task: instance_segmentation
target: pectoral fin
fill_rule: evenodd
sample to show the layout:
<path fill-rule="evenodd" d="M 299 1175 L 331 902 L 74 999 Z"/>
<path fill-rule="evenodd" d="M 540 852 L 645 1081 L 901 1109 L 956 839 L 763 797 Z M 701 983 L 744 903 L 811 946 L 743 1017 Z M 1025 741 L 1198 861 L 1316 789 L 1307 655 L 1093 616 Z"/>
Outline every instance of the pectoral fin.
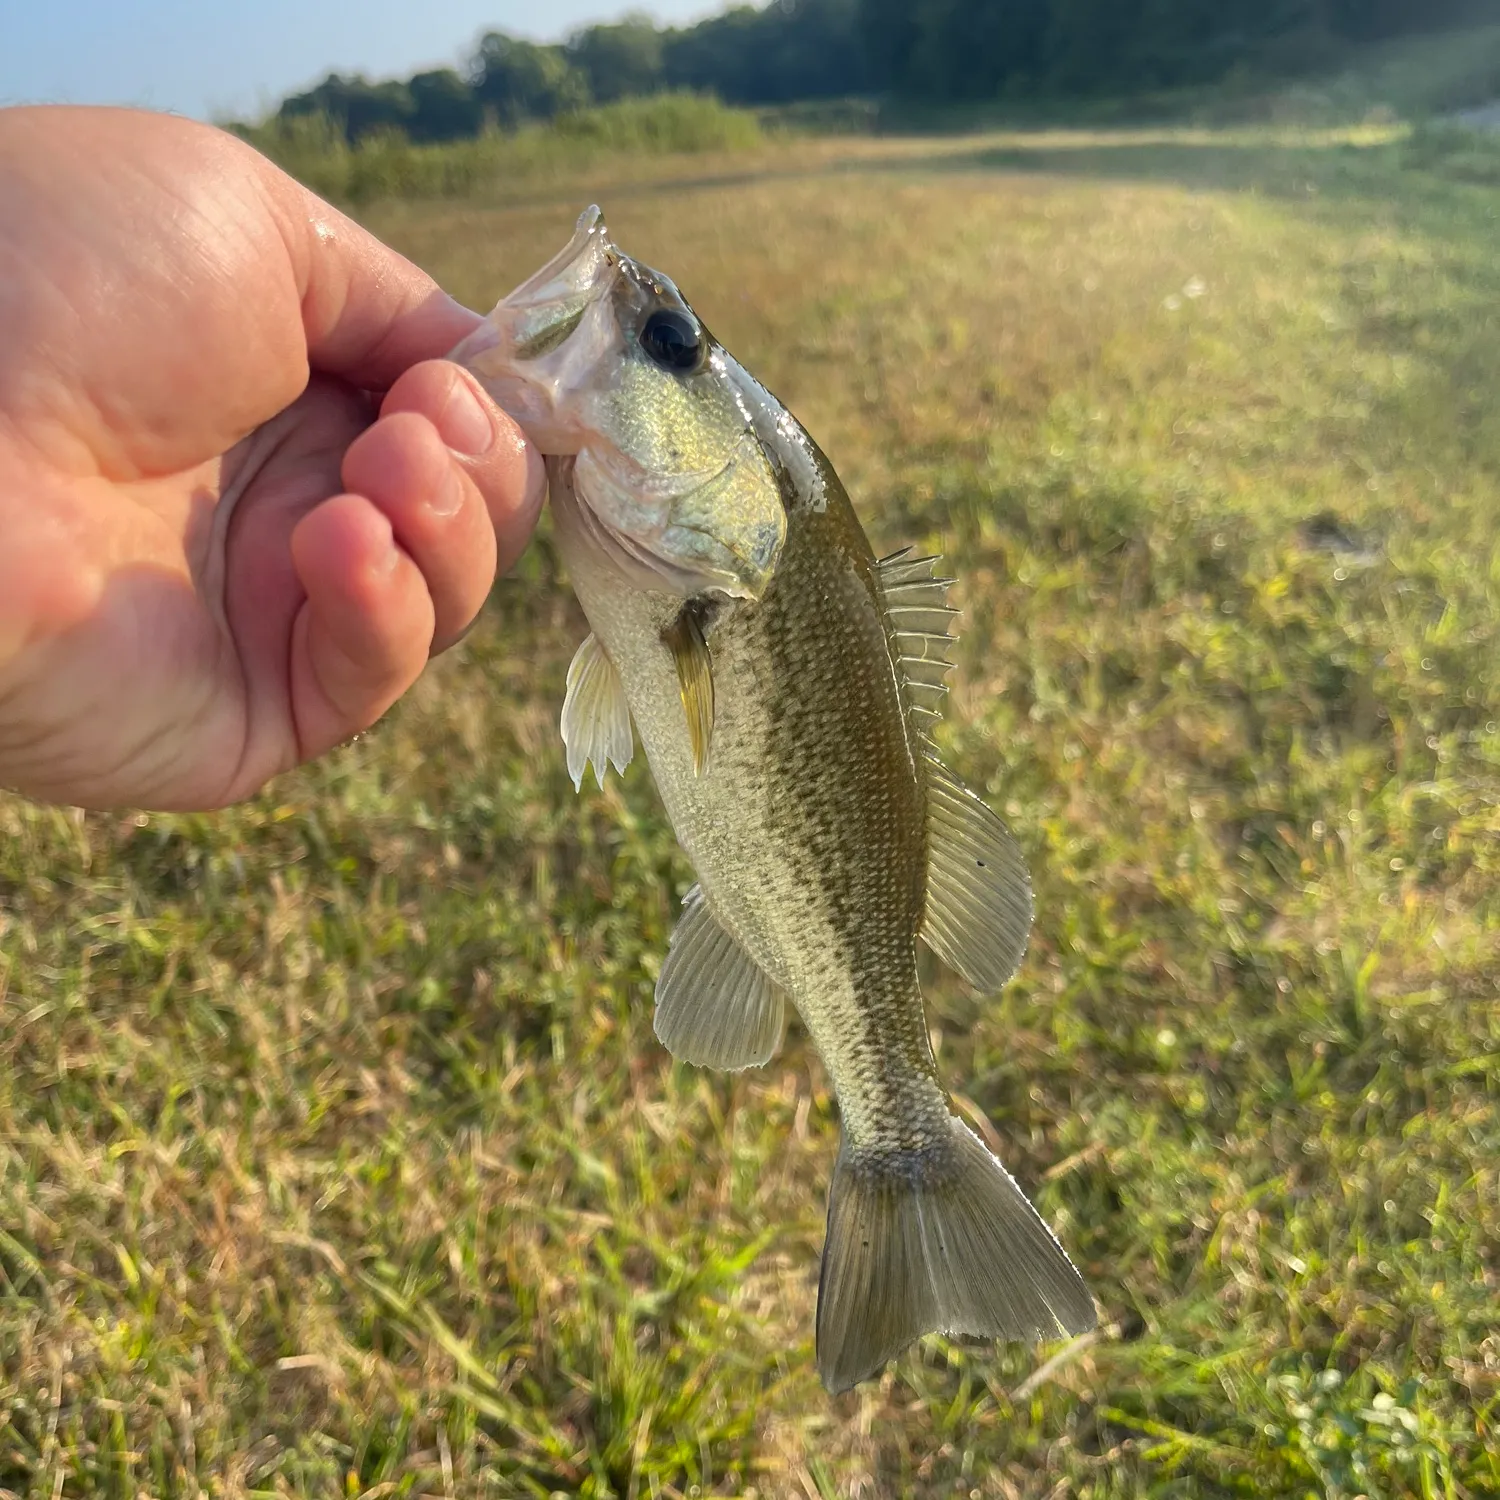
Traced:
<path fill-rule="evenodd" d="M 784 995 L 712 914 L 697 885 L 688 894 L 656 986 L 655 1034 L 678 1060 L 722 1070 L 735 1071 L 767 1063 L 778 1048 L 784 1024 Z"/>
<path fill-rule="evenodd" d="M 991 994 L 1011 979 L 1025 952 L 1033 914 L 1031 882 L 1021 851 L 1000 818 L 932 756 L 927 756 L 929 856 L 927 900 L 921 935 L 929 947 L 978 991 Z"/>
<path fill-rule="evenodd" d="M 578 791 L 591 761 L 601 789 L 609 763 L 622 773 L 633 756 L 633 738 L 629 710 L 618 673 L 593 634 L 588 636 L 578 649 L 568 670 L 566 695 L 561 718 L 561 732 L 565 744 L 568 770 Z"/>
<path fill-rule="evenodd" d="M 689 600 L 673 623 L 662 632 L 662 640 L 672 654 L 677 672 L 683 708 L 686 716 L 696 774 L 701 775 L 707 764 L 714 722 L 714 689 L 712 659 L 704 634 L 704 610 L 696 600 Z"/>

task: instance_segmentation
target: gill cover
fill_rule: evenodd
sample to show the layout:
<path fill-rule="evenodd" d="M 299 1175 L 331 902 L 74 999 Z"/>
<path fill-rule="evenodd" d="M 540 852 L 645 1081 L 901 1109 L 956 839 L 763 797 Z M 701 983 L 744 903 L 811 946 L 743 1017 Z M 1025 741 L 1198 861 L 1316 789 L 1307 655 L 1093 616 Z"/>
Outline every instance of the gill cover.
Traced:
<path fill-rule="evenodd" d="M 497 305 L 484 324 L 460 344 L 450 356 L 470 369 L 550 460 L 554 504 L 568 507 L 591 548 L 640 586 L 690 597 L 707 591 L 740 598 L 760 598 L 774 571 L 787 530 L 783 491 L 766 449 L 767 414 L 757 410 L 739 366 L 713 341 L 669 279 L 624 255 L 612 244 L 597 206 L 583 213 L 567 247 Z"/>

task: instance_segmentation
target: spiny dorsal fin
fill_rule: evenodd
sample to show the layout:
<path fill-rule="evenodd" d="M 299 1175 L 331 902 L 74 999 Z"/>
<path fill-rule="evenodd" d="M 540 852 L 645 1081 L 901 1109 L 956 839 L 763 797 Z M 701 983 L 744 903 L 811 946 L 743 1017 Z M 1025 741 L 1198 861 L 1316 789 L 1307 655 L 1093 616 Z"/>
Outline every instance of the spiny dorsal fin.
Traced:
<path fill-rule="evenodd" d="M 958 612 L 946 603 L 952 579 L 936 576 L 939 557 L 912 557 L 909 547 L 878 562 L 877 576 L 886 613 L 895 635 L 896 662 L 906 703 L 919 726 L 926 726 L 940 717 L 947 692 L 943 678 L 951 667 L 952 621 Z"/>
<path fill-rule="evenodd" d="M 697 885 L 688 893 L 656 985 L 655 1033 L 676 1059 L 730 1072 L 767 1063 L 779 1045 L 784 1025 L 784 994 L 714 917 Z"/>
<path fill-rule="evenodd" d="M 1026 950 L 1033 914 L 1032 887 L 1022 852 L 1000 818 L 941 763 L 933 749 L 924 746 L 928 786 L 929 865 L 926 906 L 921 936 L 931 949 L 980 993 L 993 994 L 1012 977 Z"/>
<path fill-rule="evenodd" d="M 633 739 L 630 715 L 623 688 L 616 669 L 593 634 L 588 635 L 578 649 L 570 665 L 560 728 L 565 743 L 568 771 L 578 791 L 590 761 L 601 789 L 608 764 L 612 763 L 622 774 L 633 756 Z"/>

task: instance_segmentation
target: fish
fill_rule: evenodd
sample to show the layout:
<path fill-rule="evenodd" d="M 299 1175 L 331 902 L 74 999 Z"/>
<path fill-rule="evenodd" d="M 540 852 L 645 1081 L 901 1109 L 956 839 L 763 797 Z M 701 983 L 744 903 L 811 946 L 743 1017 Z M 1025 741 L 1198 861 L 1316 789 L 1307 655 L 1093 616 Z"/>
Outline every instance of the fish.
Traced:
<path fill-rule="evenodd" d="M 984 995 L 1007 983 L 1023 958 L 1034 913 L 1030 877 L 1019 846 L 996 813 L 944 764 L 932 735 L 946 692 L 954 614 L 937 559 L 903 551 L 878 560 L 834 468 L 794 416 L 715 340 L 669 277 L 621 252 L 592 206 L 560 253 L 506 297 L 451 356 L 474 374 L 546 457 L 554 535 L 590 630 L 568 670 L 560 727 L 574 787 L 631 763 L 637 733 L 673 831 L 696 871 L 655 983 L 654 1033 L 677 1060 L 727 1072 L 764 1065 L 778 1050 L 790 1005 L 820 1054 L 837 1096 L 842 1135 L 829 1189 L 815 1323 L 816 1367 L 833 1394 L 873 1377 L 914 1341 L 931 1332 L 1038 1342 L 1093 1328 L 1096 1304 L 1071 1259 L 997 1157 L 961 1117 L 938 1074 L 917 973 L 919 940 Z"/>

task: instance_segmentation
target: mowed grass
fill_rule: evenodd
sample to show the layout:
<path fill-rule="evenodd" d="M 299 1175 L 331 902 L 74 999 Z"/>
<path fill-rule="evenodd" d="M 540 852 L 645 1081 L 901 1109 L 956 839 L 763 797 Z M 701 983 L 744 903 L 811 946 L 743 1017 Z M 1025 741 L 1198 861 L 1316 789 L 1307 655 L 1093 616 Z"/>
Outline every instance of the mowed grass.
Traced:
<path fill-rule="evenodd" d="M 929 1338 L 869 1387 L 828 1400 L 811 1358 L 817 1260 L 838 1119 L 825 1077 L 799 1027 L 766 1070 L 728 1078 L 673 1065 L 651 1035 L 651 984 L 689 877 L 643 766 L 575 797 L 555 732 L 567 661 L 585 629 L 545 530 L 474 632 L 377 731 L 245 807 L 211 817 L 82 816 L 0 801 L 0 1489 L 26 1495 L 857 1496 L 1479 1496 L 1500 1494 L 1500 1004 L 1500 192 L 1413 169 L 1398 141 L 1202 134 L 795 147 L 723 180 L 564 184 L 510 205 L 375 205 L 366 218 L 462 297 L 487 306 L 561 244 L 579 207 L 599 195 L 621 244 L 673 275 L 712 328 L 798 412 L 844 475 L 879 550 L 915 543 L 949 557 L 966 616 L 945 746 L 954 765 L 1008 815 L 1036 873 L 1038 924 L 1025 967 L 1003 995 L 977 998 L 931 964 L 928 996 L 938 1058 L 1087 1274 L 1103 1311 L 1099 1335 L 1039 1352 Z"/>

